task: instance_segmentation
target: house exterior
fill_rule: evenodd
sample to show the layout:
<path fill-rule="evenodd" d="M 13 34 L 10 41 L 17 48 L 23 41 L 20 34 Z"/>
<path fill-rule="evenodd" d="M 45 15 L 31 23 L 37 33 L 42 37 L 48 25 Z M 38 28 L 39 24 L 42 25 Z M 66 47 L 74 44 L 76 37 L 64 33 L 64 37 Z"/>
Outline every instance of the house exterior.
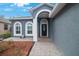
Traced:
<path fill-rule="evenodd" d="M 32 38 L 33 37 L 32 30 L 33 18 L 31 17 L 16 17 L 12 19 L 11 22 L 12 22 L 11 26 L 12 30 L 11 28 L 12 36 L 17 37 L 23 37 L 21 36 L 29 38 L 31 37 Z M 26 27 L 27 29 L 27 23 L 29 27 L 30 25 L 31 27 L 31 31 L 30 29 L 31 33 L 32 34 L 27 34 L 26 30 L 27 31 Z"/>
<path fill-rule="evenodd" d="M 3 19 L 5 18 L 0 18 L 0 35 L 5 33 L 10 32 L 10 24 L 11 22 L 7 20 Z"/>
<path fill-rule="evenodd" d="M 57 4 L 55 9 L 53 10 L 52 11 L 51 16 L 49 17 L 51 17 L 53 21 L 51 23 L 50 29 L 52 30 L 50 34 L 52 35 L 50 35 L 50 39 L 52 39 L 55 44 L 59 49 L 59 50 L 63 52 L 64 54 L 65 55 L 70 56 L 68 55 L 73 56 L 79 56 L 79 3 L 71 3 L 69 4 L 65 4 L 67 5 L 61 4 Z"/>
<path fill-rule="evenodd" d="M 51 11 L 53 9 L 54 4 L 52 5 L 52 4 L 40 4 L 39 6 L 37 6 L 31 9 L 30 12 L 32 14 L 32 16 L 27 16 L 27 17 L 15 17 L 11 19 L 11 22 L 12 22 L 11 27 L 12 27 L 12 36 L 14 36 L 14 37 L 26 37 L 26 38 L 30 38 L 30 37 L 33 38 L 33 41 L 37 41 L 37 37 L 49 37 L 48 33 L 49 34 L 49 30 L 48 27 L 50 26 L 48 24 L 49 23 L 49 20 L 48 19 L 49 19 L 49 15 L 48 15 Z M 37 18 L 38 20 L 37 21 L 33 19 Z M 36 26 L 36 22 L 38 26 Z M 39 28 L 36 30 L 37 27 Z M 45 27 L 43 28 L 43 27 Z M 45 30 L 43 31 L 43 30 Z M 44 32 L 44 31 L 46 31 Z M 38 15 L 39 14 L 39 15 Z"/>
<path fill-rule="evenodd" d="M 26 37 L 32 37 L 33 39 L 33 41 L 38 41 L 38 38 L 41 37 L 48 37 L 50 41 L 51 39 L 53 43 L 55 43 L 59 50 L 63 52 L 65 56 L 66 55 L 79 55 L 79 4 L 75 3 L 77 4 L 72 3 L 74 4 L 60 3 L 56 3 L 58 4 L 52 4 L 54 5 L 48 4 L 41 4 L 38 6 L 31 9 L 30 11 L 32 15 L 32 17 L 26 17 L 26 18 L 22 20 L 21 18 L 18 19 L 14 18 L 17 20 L 11 20 L 12 22 L 12 36 L 22 36 L 22 35 Z M 18 33 L 20 34 L 17 34 Z"/>

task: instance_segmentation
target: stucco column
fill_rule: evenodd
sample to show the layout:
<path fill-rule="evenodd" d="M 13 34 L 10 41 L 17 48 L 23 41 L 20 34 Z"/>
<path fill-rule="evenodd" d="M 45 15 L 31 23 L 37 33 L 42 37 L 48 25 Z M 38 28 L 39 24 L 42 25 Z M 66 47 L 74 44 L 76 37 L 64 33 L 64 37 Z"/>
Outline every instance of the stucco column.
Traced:
<path fill-rule="evenodd" d="M 33 20 L 33 41 L 37 41 L 37 19 L 36 16 Z"/>

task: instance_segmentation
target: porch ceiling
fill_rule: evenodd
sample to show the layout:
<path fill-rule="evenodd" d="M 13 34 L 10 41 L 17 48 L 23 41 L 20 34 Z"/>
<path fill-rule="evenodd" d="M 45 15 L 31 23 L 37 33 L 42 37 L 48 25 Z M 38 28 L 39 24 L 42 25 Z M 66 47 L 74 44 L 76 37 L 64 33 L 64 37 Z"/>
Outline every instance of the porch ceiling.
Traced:
<path fill-rule="evenodd" d="M 49 12 L 41 12 L 38 16 L 38 18 L 49 18 Z"/>

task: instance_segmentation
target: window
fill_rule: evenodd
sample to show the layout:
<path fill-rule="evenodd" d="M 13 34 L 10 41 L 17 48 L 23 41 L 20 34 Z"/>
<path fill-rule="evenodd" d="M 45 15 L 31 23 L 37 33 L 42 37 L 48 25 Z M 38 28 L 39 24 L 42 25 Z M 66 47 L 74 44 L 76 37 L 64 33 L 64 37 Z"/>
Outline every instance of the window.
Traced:
<path fill-rule="evenodd" d="M 4 30 L 8 30 L 8 24 L 4 24 Z"/>
<path fill-rule="evenodd" d="M 28 23 L 30 24 L 27 24 L 27 32 L 28 34 L 32 34 L 32 24 Z"/>
<path fill-rule="evenodd" d="M 27 22 L 26 25 L 26 35 L 32 36 L 30 35 L 32 35 L 32 22 Z"/>
<path fill-rule="evenodd" d="M 16 34 L 20 34 L 20 24 L 17 23 L 16 26 Z"/>
<path fill-rule="evenodd" d="M 14 33 L 15 37 L 17 35 L 19 35 L 17 36 L 22 35 L 22 26 L 20 22 L 16 22 L 14 25 Z"/>

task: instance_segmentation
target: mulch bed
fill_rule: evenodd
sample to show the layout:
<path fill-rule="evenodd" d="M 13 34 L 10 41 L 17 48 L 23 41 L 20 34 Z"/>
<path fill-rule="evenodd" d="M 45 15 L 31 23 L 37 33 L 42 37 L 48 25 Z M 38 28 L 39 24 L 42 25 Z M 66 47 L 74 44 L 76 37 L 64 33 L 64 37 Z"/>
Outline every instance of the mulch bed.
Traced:
<path fill-rule="evenodd" d="M 34 43 L 31 41 L 1 41 L 0 44 L 0 56 L 28 56 L 31 49 Z"/>

